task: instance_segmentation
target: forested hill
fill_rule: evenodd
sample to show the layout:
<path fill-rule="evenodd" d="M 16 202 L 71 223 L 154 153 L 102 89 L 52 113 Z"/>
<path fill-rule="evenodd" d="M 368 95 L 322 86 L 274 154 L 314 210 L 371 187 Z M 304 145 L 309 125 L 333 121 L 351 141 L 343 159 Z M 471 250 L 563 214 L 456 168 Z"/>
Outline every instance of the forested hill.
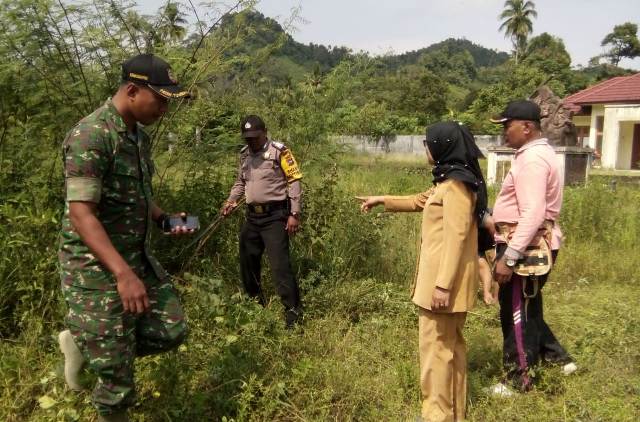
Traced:
<path fill-rule="evenodd" d="M 475 65 L 479 67 L 492 67 L 500 65 L 506 62 L 509 58 L 508 53 L 486 48 L 470 41 L 466 39 L 460 39 L 450 38 L 445 40 L 417 50 L 395 55 L 392 55 L 385 58 L 385 62 L 392 68 L 396 68 L 403 65 L 418 63 L 421 57 L 425 55 L 442 52 L 452 56 L 458 54 L 470 54 L 473 59 Z"/>
<path fill-rule="evenodd" d="M 228 54 L 233 55 L 239 53 L 250 53 L 276 44 L 280 45 L 273 53 L 274 58 L 286 59 L 290 64 L 294 64 L 298 71 L 303 73 L 319 67 L 322 72 L 326 72 L 333 68 L 342 60 L 352 54 L 351 50 L 345 47 L 334 47 L 311 43 L 305 44 L 298 42 L 275 20 L 256 11 L 245 11 L 240 14 L 231 14 L 224 19 L 219 31 L 223 31 L 234 28 L 242 27 L 245 33 L 242 44 Z"/>
<path fill-rule="evenodd" d="M 342 114 L 331 119 L 339 124 L 333 130 L 345 133 L 365 131 L 374 136 L 422 131 L 424 126 L 441 119 L 452 118 L 467 122 L 476 132 L 491 133 L 499 129 L 488 123 L 488 117 L 499 111 L 510 99 L 530 97 L 541 83 L 548 83 L 558 96 L 563 97 L 603 79 L 630 72 L 615 66 L 597 63 L 585 68 L 572 69 L 570 56 L 560 38 L 548 33 L 543 33 L 531 38 L 517 61 L 510 54 L 486 48 L 469 40 L 451 38 L 414 51 L 378 56 L 340 46 L 326 46 L 318 44 L 304 44 L 296 41 L 290 30 L 273 19 L 253 10 L 247 10 L 226 17 L 218 31 L 242 35 L 242 42 L 227 51 L 227 58 L 244 56 L 242 64 L 226 70 L 222 78 L 235 78 L 246 72 L 247 67 L 256 65 L 258 57 L 264 58 L 248 78 L 253 82 L 246 87 L 249 95 L 274 96 L 279 88 L 299 90 L 298 95 L 309 94 L 304 85 L 318 87 L 333 77 L 349 77 L 340 90 L 341 104 L 337 109 Z M 291 98 L 291 92 L 279 94 Z"/>
<path fill-rule="evenodd" d="M 511 72 L 504 67 L 509 65 L 509 54 L 485 48 L 465 39 L 448 39 L 414 51 L 375 57 L 365 52 L 352 50 L 347 47 L 300 43 L 279 22 L 254 10 L 228 16 L 217 32 L 241 33 L 244 41 L 227 52 L 228 57 L 244 56 L 248 61 L 254 61 L 268 50 L 268 57 L 255 71 L 253 89 L 260 91 L 262 95 L 273 95 L 273 89 L 309 82 L 317 85 L 344 63 L 356 64 L 358 71 L 351 75 L 352 81 L 342 92 L 345 97 L 342 110 L 346 113 L 339 130 L 343 133 L 363 130 L 358 118 L 352 118 L 354 113 L 372 112 L 373 126 L 366 129 L 369 134 L 378 135 L 421 131 L 423 126 L 446 116 L 459 116 L 469 108 L 482 89 Z M 240 65 L 222 78 L 232 78 L 245 71 L 247 65 Z"/>
<path fill-rule="evenodd" d="M 258 12 L 252 11 L 243 13 L 243 18 L 248 27 L 253 28 L 242 48 L 246 52 L 274 44 L 281 36 L 284 40 L 281 47 L 273 56 L 287 61 L 291 64 L 295 64 L 299 72 L 318 70 L 324 73 L 333 68 L 341 61 L 358 53 L 345 46 L 328 46 L 313 43 L 305 44 L 296 41 L 277 21 Z M 386 55 L 380 59 L 379 71 L 396 71 L 404 66 L 419 64 L 429 60 L 438 61 L 438 56 L 442 55 L 450 57 L 464 57 L 463 62 L 469 62 L 474 68 L 500 66 L 510 58 L 506 52 L 501 52 L 483 47 L 465 39 L 450 38 L 414 51 Z M 222 25 L 233 25 L 237 23 L 231 15 Z M 285 67 L 284 72 L 293 69 Z M 294 73 L 288 76 L 301 76 Z"/>

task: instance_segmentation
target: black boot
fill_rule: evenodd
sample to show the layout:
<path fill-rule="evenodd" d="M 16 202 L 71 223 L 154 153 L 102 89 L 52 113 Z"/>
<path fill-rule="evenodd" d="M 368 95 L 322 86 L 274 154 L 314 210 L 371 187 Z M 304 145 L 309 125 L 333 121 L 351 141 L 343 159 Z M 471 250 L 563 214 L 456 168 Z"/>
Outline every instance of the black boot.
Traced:
<path fill-rule="evenodd" d="M 297 325 L 301 323 L 302 319 L 302 313 L 301 309 L 292 308 L 285 311 L 285 325 L 287 329 L 293 329 Z"/>

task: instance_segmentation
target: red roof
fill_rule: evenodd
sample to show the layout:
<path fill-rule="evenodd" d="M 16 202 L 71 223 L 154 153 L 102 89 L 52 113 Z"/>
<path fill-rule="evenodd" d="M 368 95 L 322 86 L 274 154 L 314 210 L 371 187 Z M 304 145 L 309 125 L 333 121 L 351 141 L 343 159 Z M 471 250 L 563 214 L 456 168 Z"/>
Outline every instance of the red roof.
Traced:
<path fill-rule="evenodd" d="M 569 96 L 563 100 L 563 104 L 575 112 L 580 111 L 580 106 L 591 104 L 614 103 L 627 103 L 640 102 L 640 73 L 632 75 L 615 77 L 604 81 Z"/>

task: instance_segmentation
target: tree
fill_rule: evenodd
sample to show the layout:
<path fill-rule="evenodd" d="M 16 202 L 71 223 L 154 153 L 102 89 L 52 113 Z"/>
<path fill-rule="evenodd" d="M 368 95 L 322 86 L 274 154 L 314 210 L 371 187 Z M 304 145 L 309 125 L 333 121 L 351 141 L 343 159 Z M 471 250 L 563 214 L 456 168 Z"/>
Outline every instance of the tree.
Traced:
<path fill-rule="evenodd" d="M 476 69 L 473 57 L 469 52 L 465 50 L 457 52 L 442 48 L 442 49 L 429 52 L 423 54 L 423 55 L 417 63 L 449 83 L 457 85 L 468 85 L 476 76 Z"/>
<path fill-rule="evenodd" d="M 187 21 L 184 16 L 179 7 L 179 3 L 168 1 L 162 10 L 158 27 L 158 32 L 162 38 L 163 41 L 168 42 L 178 42 L 185 38 L 187 31 L 186 27 Z"/>
<path fill-rule="evenodd" d="M 570 68 L 571 62 L 571 58 L 565 47 L 563 40 L 553 36 L 545 32 L 537 36 L 532 38 L 528 44 L 523 56 L 523 61 L 528 64 L 534 65 L 548 74 L 558 74 Z"/>
<path fill-rule="evenodd" d="M 526 47 L 528 35 L 533 31 L 532 18 L 537 18 L 537 13 L 535 9 L 535 5 L 532 1 L 514 0 L 506 0 L 504 4 L 504 9 L 498 18 L 503 22 L 498 30 L 506 32 L 504 37 L 511 38 L 514 47 L 516 62 L 517 65 L 519 56 Z"/>
<path fill-rule="evenodd" d="M 588 67 L 577 66 L 579 67 L 576 69 L 571 71 L 572 74 L 571 83 L 566 84 L 567 93 L 574 93 L 598 82 L 620 76 L 624 76 L 633 74 L 634 70 L 620 68 L 609 63 L 601 63 L 596 57 L 589 61 Z"/>
<path fill-rule="evenodd" d="M 573 85 L 574 79 L 571 69 L 571 58 L 565 47 L 564 42 L 559 38 L 551 35 L 547 33 L 543 33 L 531 39 L 528 44 L 522 60 L 526 65 L 536 67 L 549 77 L 561 82 L 566 86 Z M 563 92 L 555 92 L 560 96 Z"/>
<path fill-rule="evenodd" d="M 27 314 L 34 312 L 48 320 L 57 307 L 55 258 L 52 253 L 34 254 L 26 251 L 47 251 L 54 245 L 61 212 L 63 177 L 60 157 L 61 143 L 67 132 L 79 119 L 93 110 L 115 91 L 121 79 L 121 63 L 125 59 L 146 50 L 149 24 L 159 22 L 160 16 L 142 17 L 131 8 L 129 0 L 94 0 L 82 3 L 66 0 L 0 0 L 0 147 L 0 248 L 3 253 L 0 268 L 0 337 L 18 335 Z M 236 145 L 240 108 L 223 106 L 235 98 L 233 94 L 203 97 L 192 100 L 187 113 L 183 102 L 177 102 L 165 118 L 149 129 L 160 146 L 170 142 L 191 147 L 176 148 L 186 169 L 197 159 L 209 157 L 193 147 L 194 133 L 214 117 L 228 111 L 232 116 L 224 131 L 226 145 Z M 212 85 L 208 75 L 223 71 L 233 59 L 223 57 L 223 52 L 244 41 L 235 34 L 219 34 L 213 25 L 207 40 L 188 51 L 177 45 L 163 45 L 163 56 L 170 57 L 175 72 L 183 84 L 205 94 Z M 202 194 L 219 200 L 222 195 L 208 175 L 188 177 Z M 158 169 L 161 180 L 177 157 Z M 184 204 L 202 215 L 195 204 Z M 157 193 L 168 192 L 159 182 Z M 217 142 L 223 137 L 206 133 Z M 170 137 L 165 129 L 172 120 Z M 216 15 L 211 15 L 211 25 L 217 21 Z M 179 197 L 196 198 L 187 193 Z M 254 61 L 250 65 L 258 66 L 263 63 Z M 216 145 L 215 153 L 224 149 Z M 239 3 L 235 10 L 245 8 Z"/>
<path fill-rule="evenodd" d="M 439 77 L 427 69 L 416 66 L 409 66 L 401 71 L 391 80 L 396 82 L 398 96 L 394 102 L 394 106 L 402 115 L 417 117 L 419 124 L 423 126 L 433 123 L 443 117 L 447 113 L 446 101 L 448 90 L 446 83 Z"/>
<path fill-rule="evenodd" d="M 615 26 L 612 33 L 607 34 L 601 43 L 601 47 L 610 46 L 609 50 L 605 55 L 614 66 L 617 66 L 622 58 L 634 58 L 640 56 L 640 42 L 637 36 L 638 25 L 630 22 L 623 23 L 625 24 Z"/>
<path fill-rule="evenodd" d="M 548 81 L 548 76 L 539 69 L 532 66 L 515 66 L 511 62 L 499 70 L 502 76 L 498 82 L 482 88 L 467 111 L 463 115 L 459 116 L 462 121 L 470 125 L 476 133 L 497 134 L 501 131 L 501 126 L 490 123 L 489 118 L 501 112 L 509 101 L 516 99 L 530 97 L 541 84 L 546 82 L 555 93 L 564 93 L 564 86 L 560 81 L 554 80 Z"/>

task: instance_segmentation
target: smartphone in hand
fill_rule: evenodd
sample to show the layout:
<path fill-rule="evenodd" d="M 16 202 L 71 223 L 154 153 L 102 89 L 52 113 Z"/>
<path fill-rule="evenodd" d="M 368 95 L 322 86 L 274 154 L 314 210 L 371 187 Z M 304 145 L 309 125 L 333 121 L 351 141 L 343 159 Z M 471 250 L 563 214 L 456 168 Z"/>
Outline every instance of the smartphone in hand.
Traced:
<path fill-rule="evenodd" d="M 168 225 L 166 221 L 163 227 L 163 233 L 171 233 L 172 230 L 180 226 L 186 226 L 186 229 L 196 231 L 200 229 L 199 220 L 197 216 L 188 215 L 184 218 L 179 216 L 171 216 L 168 220 Z"/>

